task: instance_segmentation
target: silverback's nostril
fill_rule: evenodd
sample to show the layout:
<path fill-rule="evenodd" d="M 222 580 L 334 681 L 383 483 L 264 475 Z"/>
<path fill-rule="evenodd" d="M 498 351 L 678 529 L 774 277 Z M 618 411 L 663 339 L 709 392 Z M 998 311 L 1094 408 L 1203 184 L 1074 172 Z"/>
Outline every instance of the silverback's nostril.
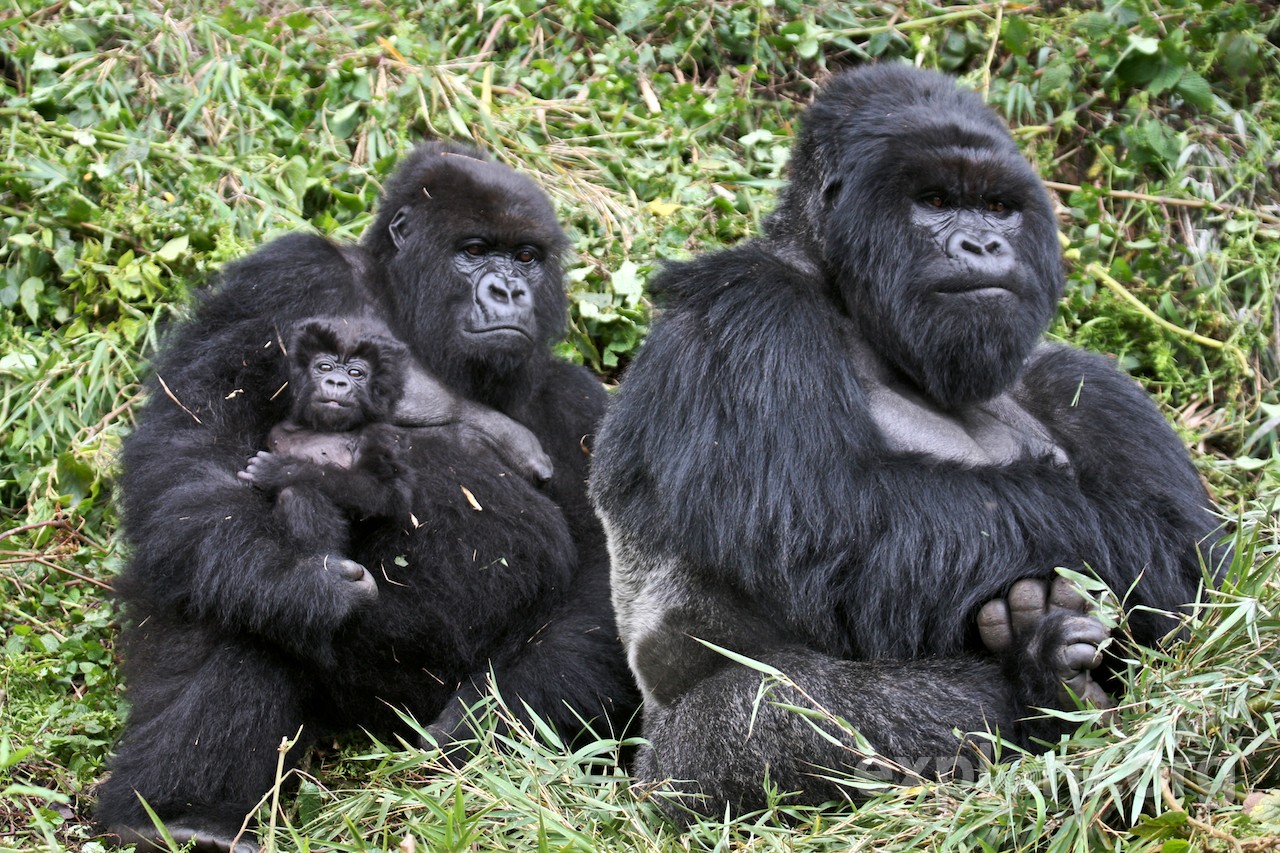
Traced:
<path fill-rule="evenodd" d="M 954 256 L 958 253 L 964 253 L 980 257 L 989 255 L 994 256 L 1003 254 L 1007 248 L 1004 241 L 998 237 L 990 234 L 974 236 L 962 233 L 953 237 L 948 247 L 948 253 Z"/>

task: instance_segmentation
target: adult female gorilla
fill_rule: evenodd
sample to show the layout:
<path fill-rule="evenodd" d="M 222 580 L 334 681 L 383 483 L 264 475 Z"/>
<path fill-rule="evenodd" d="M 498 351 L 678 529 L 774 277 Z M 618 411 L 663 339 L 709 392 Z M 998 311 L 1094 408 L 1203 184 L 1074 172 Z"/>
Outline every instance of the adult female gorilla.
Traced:
<path fill-rule="evenodd" d="M 563 331 L 565 303 L 559 257 L 567 244 L 547 198 L 531 181 L 467 148 L 434 142 L 412 152 L 388 183 L 377 218 L 358 250 L 304 234 L 279 239 L 226 269 L 218 285 L 168 339 L 157 359 L 151 398 L 125 448 L 121 481 L 124 520 L 133 555 L 118 585 L 128 621 L 122 639 L 131 712 L 101 793 L 97 818 L 123 841 L 161 846 L 139 799 L 145 799 L 179 841 L 194 840 L 200 850 L 252 849 L 233 838 L 272 782 L 279 744 L 303 731 L 292 759 L 322 731 L 391 728 L 407 710 L 446 743 L 460 734 L 466 708 L 483 693 L 490 670 L 515 710 L 527 706 L 570 737 L 589 719 L 603 727 L 632 714 L 633 692 L 613 626 L 603 539 L 585 495 L 586 457 L 580 445 L 603 411 L 603 392 L 587 371 L 552 359 L 549 346 Z M 267 494 L 236 477 L 287 413 L 287 347 L 296 326 L 315 316 L 350 317 L 373 313 L 416 358 L 394 420 L 411 425 L 444 421 L 437 381 L 476 407 L 490 407 L 524 425 L 537 439 L 521 472 L 541 480 L 548 456 L 555 473 L 540 489 L 515 473 L 465 421 L 414 431 L 401 463 L 412 470 L 410 507 L 405 517 L 352 524 L 349 555 L 327 554 L 321 546 L 299 553 Z"/>
<path fill-rule="evenodd" d="M 1076 695 L 1107 701 L 1093 674 L 1106 632 L 1055 573 L 1055 567 L 1090 568 L 1137 605 L 1174 609 L 1197 598 L 1202 542 L 1215 530 L 1207 496 L 1178 439 L 1140 389 L 1100 357 L 1040 342 L 1063 286 L 1056 224 L 1044 189 L 997 116 L 943 75 L 887 64 L 834 77 L 811 106 L 794 150 L 790 183 L 759 240 L 666 269 L 653 285 L 665 309 L 628 373 L 597 441 L 591 492 L 610 542 L 619 627 L 644 698 L 645 733 L 652 746 L 639 757 L 642 778 L 677 780 L 675 803 L 707 814 L 762 806 L 764 782 L 813 803 L 843 795 L 826 768 L 943 773 L 963 768 L 967 746 L 952 733 L 992 730 L 1023 744 L 1055 723 L 1026 721 L 1034 706 L 1062 706 Z M 856 727 L 880 756 L 869 760 L 848 735 L 759 699 L 761 675 L 698 641 L 758 659 L 792 677 L 805 695 L 782 690 L 782 703 L 817 704 Z M 1154 642 L 1170 623 L 1145 611 L 1129 619 L 1138 640 Z"/>

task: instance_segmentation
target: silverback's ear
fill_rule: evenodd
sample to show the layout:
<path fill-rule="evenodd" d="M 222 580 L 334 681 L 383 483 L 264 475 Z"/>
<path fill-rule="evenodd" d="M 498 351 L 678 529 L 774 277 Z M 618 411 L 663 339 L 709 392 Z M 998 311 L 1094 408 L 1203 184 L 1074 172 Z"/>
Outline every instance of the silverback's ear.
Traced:
<path fill-rule="evenodd" d="M 843 181 L 839 179 L 835 179 L 825 183 L 822 193 L 823 213 L 828 214 L 835 205 L 835 202 L 843 189 Z"/>
<path fill-rule="evenodd" d="M 407 208 L 401 208 L 394 216 L 388 227 L 388 232 L 394 245 L 398 251 L 409 237 L 410 229 L 409 223 L 410 215 Z"/>

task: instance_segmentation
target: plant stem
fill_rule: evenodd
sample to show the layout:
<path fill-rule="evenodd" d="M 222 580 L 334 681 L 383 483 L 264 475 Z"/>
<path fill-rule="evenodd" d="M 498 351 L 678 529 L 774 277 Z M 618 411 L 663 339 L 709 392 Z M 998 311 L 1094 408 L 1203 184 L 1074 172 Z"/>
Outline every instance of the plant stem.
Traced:
<path fill-rule="evenodd" d="M 1230 352 L 1238 359 L 1242 368 L 1247 374 L 1252 375 L 1243 351 L 1231 344 L 1204 336 L 1179 326 L 1161 317 L 1135 296 L 1103 268 L 1100 264 L 1094 262 L 1087 265 L 1085 272 L 1101 281 L 1107 288 L 1120 297 L 1151 322 L 1172 333 L 1191 340 L 1203 346 Z"/>

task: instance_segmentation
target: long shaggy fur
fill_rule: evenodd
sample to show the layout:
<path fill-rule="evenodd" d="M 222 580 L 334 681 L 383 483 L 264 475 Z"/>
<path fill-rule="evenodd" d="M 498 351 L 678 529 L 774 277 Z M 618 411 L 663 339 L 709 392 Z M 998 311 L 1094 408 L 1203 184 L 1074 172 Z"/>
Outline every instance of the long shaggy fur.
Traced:
<path fill-rule="evenodd" d="M 433 142 L 413 152 L 388 184 L 381 215 L 366 238 L 374 282 L 354 274 L 345 256 L 361 251 L 309 235 L 285 236 L 228 267 L 188 320 L 172 331 L 155 362 L 150 399 L 124 449 L 120 492 L 131 558 L 117 585 L 127 621 L 121 639 L 131 712 L 98 800 L 98 819 L 107 826 L 148 827 L 141 797 L 166 821 L 230 838 L 273 781 L 278 744 L 303 730 L 297 753 L 321 733 L 361 728 L 385 732 L 398 725 L 397 708 L 428 724 L 459 699 L 474 699 L 490 670 L 514 708 L 528 707 L 570 737 L 586 719 L 604 728 L 626 722 L 636 702 L 612 621 L 603 535 L 585 496 L 586 460 L 580 445 L 604 410 L 604 392 L 586 370 L 554 360 L 549 347 L 563 325 L 564 297 L 557 257 L 564 239 L 545 195 L 528 181 L 470 149 Z M 349 557 L 367 567 L 378 583 L 377 601 L 362 606 L 325 564 L 327 555 L 297 547 L 271 510 L 271 499 L 235 477 L 287 413 L 288 341 L 308 317 L 357 317 L 373 313 L 456 393 L 479 397 L 473 375 L 487 375 L 485 400 L 531 430 L 554 463 L 555 477 L 538 489 L 447 427 L 413 430 L 404 461 L 414 471 L 410 516 L 352 524 Z M 470 228 L 491 228 L 544 246 L 549 262 L 538 298 L 538 338 L 526 351 L 491 359 L 460 336 L 449 309 L 469 292 L 447 259 Z M 408 203 L 418 218 L 403 258 L 390 254 L 384 235 L 388 216 Z"/>
<path fill-rule="evenodd" d="M 968 749 L 952 733 L 990 729 L 1023 744 L 1044 731 L 1025 722 L 1033 706 L 1056 703 L 1045 671 L 1013 680 L 978 640 L 975 612 L 1022 578 L 1052 578 L 1056 566 L 1095 571 L 1134 605 L 1173 609 L 1195 600 L 1201 575 L 1201 543 L 1215 529 L 1206 493 L 1176 436 L 1140 389 L 1097 355 L 1038 343 L 1063 282 L 1049 201 L 998 118 L 944 76 L 885 65 L 834 77 L 806 115 L 792 162 L 792 181 L 759 240 L 664 269 L 653 285 L 663 310 L 611 408 L 597 444 L 591 493 L 609 535 L 619 627 L 645 698 L 645 780 L 676 779 L 677 804 L 706 814 L 761 806 L 765 779 L 811 803 L 844 795 L 821 768 L 866 769 L 848 737 L 834 744 L 803 719 L 758 698 L 761 676 L 696 642 L 701 639 L 778 667 L 827 710 L 855 725 L 883 757 L 943 771 Z M 1016 278 L 1004 283 L 1019 301 L 1004 317 L 948 312 L 920 291 L 936 250 L 910 227 L 915 177 L 928 169 L 956 184 L 995 185 L 1018 205 Z M 1033 450 L 999 464 L 975 464 L 922 432 L 905 446 L 881 429 L 871 395 L 890 390 L 961 435 L 992 399 L 1038 426 L 1034 434 L 1006 430 Z M 1140 642 L 1155 642 L 1172 623 L 1135 611 L 1132 630 Z"/>

